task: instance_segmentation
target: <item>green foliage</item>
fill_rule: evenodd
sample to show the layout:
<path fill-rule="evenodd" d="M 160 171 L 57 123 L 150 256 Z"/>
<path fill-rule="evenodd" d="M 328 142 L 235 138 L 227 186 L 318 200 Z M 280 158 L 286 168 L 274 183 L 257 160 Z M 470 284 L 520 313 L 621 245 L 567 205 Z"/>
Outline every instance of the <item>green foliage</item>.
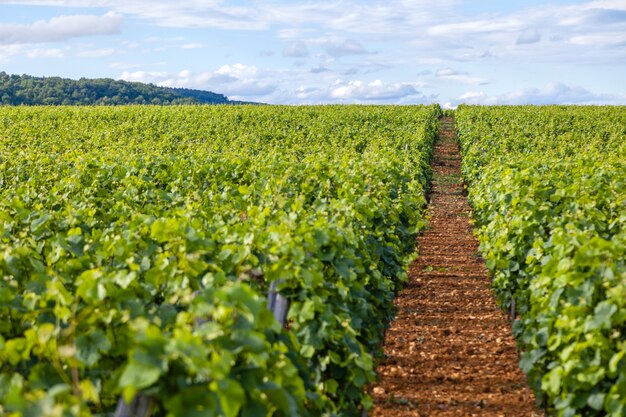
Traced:
<path fill-rule="evenodd" d="M 177 88 L 168 88 L 136 82 L 129 82 L 110 79 L 83 79 L 75 80 L 57 77 L 35 77 L 27 75 L 10 75 L 4 72 L 0 72 L 0 105 L 110 105 L 143 104 L 171 105 L 180 104 L 238 104 L 238 102 L 230 102 L 226 96 L 206 91 Z"/>
<path fill-rule="evenodd" d="M 561 416 L 623 416 L 626 412 L 626 345 L 624 338 L 626 327 L 626 133 L 626 107 L 481 107 L 463 106 L 455 113 L 464 160 L 463 170 L 474 212 L 482 253 L 493 275 L 493 284 L 502 306 L 508 306 L 515 299 L 519 317 L 514 327 L 522 351 L 521 366 L 528 374 L 530 382 L 551 413 Z"/>
<path fill-rule="evenodd" d="M 374 380 L 374 357 L 380 354 L 381 335 L 392 315 L 392 297 L 405 278 L 405 268 L 413 255 L 415 234 L 423 224 L 424 188 L 430 176 L 428 163 L 440 113 L 438 106 L 212 107 L 169 107 L 78 108 L 74 107 L 3 108 L 0 112 L 0 367 L 0 415 L 84 416 L 111 413 L 120 394 L 129 399 L 139 390 L 156 398 L 156 408 L 166 415 L 276 416 L 355 415 L 370 402 L 363 387 Z M 288 329 L 282 329 L 269 312 L 264 299 L 271 282 L 281 279 L 280 292 L 291 301 Z"/>

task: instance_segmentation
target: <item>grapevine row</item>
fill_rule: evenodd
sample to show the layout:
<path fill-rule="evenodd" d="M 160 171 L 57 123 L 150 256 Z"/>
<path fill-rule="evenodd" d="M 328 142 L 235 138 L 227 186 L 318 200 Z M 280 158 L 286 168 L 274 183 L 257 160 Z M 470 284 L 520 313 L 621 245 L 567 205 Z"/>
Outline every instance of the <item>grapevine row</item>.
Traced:
<path fill-rule="evenodd" d="M 482 253 L 493 276 L 493 284 L 502 306 L 512 308 L 517 318 L 514 328 L 522 352 L 521 364 L 538 396 L 551 414 L 561 416 L 623 416 L 626 412 L 626 187 L 626 107 L 527 106 L 515 107 L 489 107 L 461 106 L 456 113 L 457 126 L 463 155 L 463 171 L 475 217 Z"/>
<path fill-rule="evenodd" d="M 209 107 L 51 108 L 3 108 L 0 114 L 0 412 L 12 416 L 73 416 L 112 415 L 120 396 L 129 403 L 139 393 L 154 399 L 155 412 L 173 416 L 201 414 L 229 416 L 354 415 L 370 405 L 363 387 L 374 380 L 374 362 L 384 329 L 392 315 L 392 297 L 405 277 L 405 267 L 413 255 L 413 240 L 423 221 L 424 190 L 430 174 L 428 164 L 440 110 L 437 106 Z M 290 303 L 285 329 L 267 311 L 265 297 L 272 282 Z"/>

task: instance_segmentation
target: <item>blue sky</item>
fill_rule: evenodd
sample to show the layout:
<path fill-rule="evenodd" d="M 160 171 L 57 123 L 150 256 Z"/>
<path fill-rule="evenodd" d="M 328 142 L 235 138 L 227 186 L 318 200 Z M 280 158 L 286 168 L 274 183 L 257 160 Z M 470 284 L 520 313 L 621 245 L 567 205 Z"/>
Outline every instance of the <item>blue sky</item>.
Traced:
<path fill-rule="evenodd" d="M 626 0 L 561 1 L 413 0 L 361 1 L 339 0 L 331 2 L 288 0 L 175 0 L 0 0 L 0 70 L 8 73 L 77 78 L 106 77 L 164 85 L 211 90 L 238 99 L 275 103 L 304 104 L 331 103 L 440 103 L 451 107 L 461 103 L 498 104 L 590 103 L 605 104 L 626 104 Z"/>

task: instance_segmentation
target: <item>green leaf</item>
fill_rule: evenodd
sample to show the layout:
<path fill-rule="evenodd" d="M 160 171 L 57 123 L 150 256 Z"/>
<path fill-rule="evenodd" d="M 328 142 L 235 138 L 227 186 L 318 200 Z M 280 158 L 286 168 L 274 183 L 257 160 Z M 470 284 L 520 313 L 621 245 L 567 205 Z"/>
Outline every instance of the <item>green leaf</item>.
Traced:
<path fill-rule="evenodd" d="M 607 329 L 611 328 L 611 317 L 617 312 L 618 308 L 613 304 L 609 301 L 602 301 L 596 306 L 594 310 L 594 314 L 585 324 L 585 331 L 588 331 L 602 328 Z"/>
<path fill-rule="evenodd" d="M 123 387 L 130 386 L 139 389 L 145 388 L 151 385 L 157 381 L 161 375 L 161 371 L 159 367 L 156 367 L 149 364 L 139 363 L 130 363 L 125 368 L 120 378 L 119 386 Z"/>
<path fill-rule="evenodd" d="M 310 300 L 306 300 L 302 305 L 299 315 L 299 319 L 303 321 L 310 320 L 312 320 L 315 316 L 315 305 L 314 301 Z"/>
<path fill-rule="evenodd" d="M 558 366 L 548 372 L 542 379 L 541 386 L 542 389 L 553 395 L 559 394 L 562 382 L 563 368 Z"/>
<path fill-rule="evenodd" d="M 257 402 L 251 402 L 253 403 L 247 402 L 249 403 L 244 404 L 241 413 L 241 417 L 266 417 L 268 414 L 268 410 L 261 404 Z"/>
<path fill-rule="evenodd" d="M 595 410 L 599 411 L 603 410 L 604 402 L 606 395 L 605 393 L 595 393 L 590 395 L 587 401 L 588 405 Z"/>
<path fill-rule="evenodd" d="M 218 396 L 222 411 L 226 417 L 237 417 L 240 410 L 246 401 L 246 394 L 242 387 L 235 381 L 227 379 L 224 379 L 217 382 L 218 389 L 214 390 Z"/>
<path fill-rule="evenodd" d="M 168 241 L 180 236 L 181 230 L 181 223 L 178 219 L 170 218 L 161 218 L 154 221 L 149 229 L 151 230 L 150 237 L 160 243 Z"/>
<path fill-rule="evenodd" d="M 107 293 L 106 289 L 101 280 L 103 275 L 101 270 L 97 269 L 92 269 L 84 272 L 77 278 L 76 283 L 77 284 L 76 293 L 78 295 L 87 301 L 101 301 L 106 297 Z"/>
<path fill-rule="evenodd" d="M 267 396 L 270 401 L 275 405 L 277 409 L 284 410 L 290 415 L 297 415 L 298 411 L 297 407 L 294 402 L 292 397 L 287 394 L 286 390 L 276 384 L 272 383 L 268 383 L 262 385 L 261 389 Z"/>
<path fill-rule="evenodd" d="M 33 233 L 37 233 L 45 224 L 51 217 L 49 214 L 44 214 L 34 220 L 30 223 L 30 228 Z"/>
<path fill-rule="evenodd" d="M 88 366 L 94 365 L 101 357 L 101 353 L 105 353 L 109 351 L 111 347 L 109 340 L 103 332 L 97 330 L 87 334 L 79 336 L 76 340 L 76 357 L 83 363 Z"/>
<path fill-rule="evenodd" d="M 122 270 L 118 272 L 113 276 L 113 281 L 123 289 L 125 289 L 138 277 L 135 271 L 129 272 Z"/>

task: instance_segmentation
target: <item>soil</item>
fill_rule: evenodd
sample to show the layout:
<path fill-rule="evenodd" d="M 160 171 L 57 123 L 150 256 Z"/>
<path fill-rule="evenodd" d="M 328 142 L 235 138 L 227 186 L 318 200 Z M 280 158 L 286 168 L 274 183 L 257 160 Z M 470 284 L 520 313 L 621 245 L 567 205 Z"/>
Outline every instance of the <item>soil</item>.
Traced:
<path fill-rule="evenodd" d="M 543 416 L 535 407 L 534 396 L 518 366 L 519 356 L 512 334 L 509 317 L 497 307 L 491 289 L 487 270 L 479 254 L 478 243 L 472 232 L 471 213 L 460 175 L 460 158 L 453 118 L 443 118 L 438 140 L 435 145 L 433 166 L 434 176 L 428 209 L 429 226 L 418 238 L 418 258 L 409 269 L 409 282 L 396 298 L 397 316 L 386 333 L 385 346 L 386 360 L 378 366 L 379 382 L 371 390 L 375 403 L 374 416 Z"/>

